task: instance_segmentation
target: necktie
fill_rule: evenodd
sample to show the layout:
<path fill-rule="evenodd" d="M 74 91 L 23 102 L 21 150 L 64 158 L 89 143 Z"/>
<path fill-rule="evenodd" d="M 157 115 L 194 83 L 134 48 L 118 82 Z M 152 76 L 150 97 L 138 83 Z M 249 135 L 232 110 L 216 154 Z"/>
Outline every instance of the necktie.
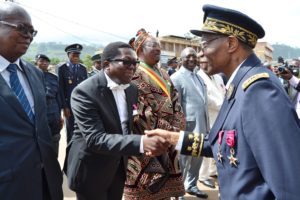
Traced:
<path fill-rule="evenodd" d="M 78 68 L 77 64 L 73 64 L 72 67 L 73 73 L 76 73 L 77 72 L 77 68 Z"/>
<path fill-rule="evenodd" d="M 14 92 L 22 106 L 27 115 L 33 124 L 34 122 L 34 115 L 29 102 L 26 96 L 23 88 L 18 77 L 17 72 L 17 65 L 15 64 L 9 64 L 9 65 L 7 68 L 7 69 L 10 73 L 10 82 L 11 88 Z"/>
<path fill-rule="evenodd" d="M 204 93 L 203 89 L 203 85 L 199 79 L 197 78 L 195 73 L 191 73 L 192 79 L 192 81 L 194 85 L 201 95 L 203 98 L 203 91 Z"/>

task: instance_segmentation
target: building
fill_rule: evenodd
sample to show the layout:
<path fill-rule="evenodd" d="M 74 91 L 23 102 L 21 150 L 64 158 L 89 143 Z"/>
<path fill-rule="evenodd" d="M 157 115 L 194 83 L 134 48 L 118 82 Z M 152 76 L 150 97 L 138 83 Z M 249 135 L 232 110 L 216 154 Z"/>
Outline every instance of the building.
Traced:
<path fill-rule="evenodd" d="M 170 58 L 176 57 L 179 58 L 182 51 L 184 49 L 187 47 L 191 47 L 195 49 L 198 53 L 200 51 L 199 38 L 200 37 L 192 37 L 188 35 L 185 37 L 178 36 L 172 35 L 169 35 L 160 37 L 159 38 L 161 45 L 161 64 L 162 66 L 166 66 L 167 60 Z"/>
<path fill-rule="evenodd" d="M 273 53 L 274 49 L 273 48 L 269 43 L 265 42 L 258 42 L 255 48 L 254 49 L 254 50 L 256 54 L 260 59 L 263 62 L 267 62 L 271 63 L 273 59 Z"/>

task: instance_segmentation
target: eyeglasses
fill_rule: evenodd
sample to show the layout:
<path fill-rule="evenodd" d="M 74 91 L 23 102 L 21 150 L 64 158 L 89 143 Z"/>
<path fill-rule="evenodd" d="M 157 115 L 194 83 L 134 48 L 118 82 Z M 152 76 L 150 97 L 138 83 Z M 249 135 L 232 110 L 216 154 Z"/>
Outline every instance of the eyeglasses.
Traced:
<path fill-rule="evenodd" d="M 144 46 L 152 48 L 161 48 L 160 44 L 158 43 L 146 43 L 142 46 Z"/>
<path fill-rule="evenodd" d="M 210 43 L 218 39 L 223 38 L 225 37 L 223 36 L 218 36 L 220 37 L 216 37 L 209 40 L 200 41 L 201 46 L 203 50 L 207 48 L 209 43 Z"/>
<path fill-rule="evenodd" d="M 3 24 L 14 28 L 19 32 L 24 35 L 28 35 L 26 34 L 30 33 L 32 37 L 35 37 L 37 33 L 37 30 L 34 30 L 32 27 L 24 25 L 25 24 L 15 24 L 4 21 L 0 21 L 0 23 L 2 23 Z"/>
<path fill-rule="evenodd" d="M 125 67 L 130 67 L 132 65 L 135 67 L 141 62 L 137 60 L 131 60 L 117 59 L 110 59 L 109 62 L 122 62 Z"/>

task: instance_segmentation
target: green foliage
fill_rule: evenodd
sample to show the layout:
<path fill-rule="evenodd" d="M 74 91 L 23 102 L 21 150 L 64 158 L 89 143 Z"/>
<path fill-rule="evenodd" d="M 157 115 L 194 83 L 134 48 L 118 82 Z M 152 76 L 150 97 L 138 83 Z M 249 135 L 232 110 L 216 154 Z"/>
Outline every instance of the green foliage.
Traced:
<path fill-rule="evenodd" d="M 271 46 L 274 48 L 273 55 L 273 60 L 277 60 L 278 57 L 281 56 L 286 60 L 287 59 L 297 58 L 300 57 L 300 48 L 295 48 L 287 45 L 281 44 L 276 43 Z"/>
<path fill-rule="evenodd" d="M 55 42 L 37 43 L 33 42 L 30 46 L 27 52 L 23 57 L 26 61 L 32 62 L 37 54 L 41 53 L 47 55 L 51 60 L 51 64 L 55 65 L 59 63 L 60 62 L 64 62 L 68 60 L 66 52 L 64 51 L 65 47 L 70 44 L 57 43 Z M 86 58 L 87 55 L 92 56 L 98 50 L 103 48 L 103 45 L 96 44 L 92 45 L 84 45 L 83 43 L 83 49 L 81 53 L 81 58 Z"/>
<path fill-rule="evenodd" d="M 92 71 L 92 67 L 93 63 L 91 59 L 92 56 L 88 55 L 86 55 L 83 59 L 82 61 L 83 63 L 86 67 L 88 72 L 91 71 Z"/>
<path fill-rule="evenodd" d="M 56 65 L 60 63 L 61 62 L 59 58 L 51 58 L 51 63 L 52 65 Z"/>

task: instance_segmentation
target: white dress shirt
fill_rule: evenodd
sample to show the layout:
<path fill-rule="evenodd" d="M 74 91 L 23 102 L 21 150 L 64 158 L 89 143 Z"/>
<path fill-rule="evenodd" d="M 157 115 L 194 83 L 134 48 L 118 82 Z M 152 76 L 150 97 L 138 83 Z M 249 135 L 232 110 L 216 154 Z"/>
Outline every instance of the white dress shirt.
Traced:
<path fill-rule="evenodd" d="M 23 70 L 20 66 L 20 59 L 18 59 L 13 63 L 16 64 L 18 66 L 17 70 L 17 74 L 21 84 L 24 90 L 26 96 L 28 100 L 31 107 L 32 112 L 35 113 L 34 108 L 34 103 L 33 96 L 29 83 Z M 0 55 L 0 73 L 10 88 L 10 73 L 7 69 L 7 68 L 10 63 L 10 62 Z"/>
<path fill-rule="evenodd" d="M 295 102 L 292 103 L 295 103 L 295 107 L 299 120 L 300 118 L 300 92 L 297 91 L 297 96 L 296 98 L 295 96 L 296 100 Z M 290 85 L 294 87 L 296 87 L 298 85 L 299 81 L 299 79 L 297 77 L 293 76 L 292 77 L 289 81 Z"/>
<path fill-rule="evenodd" d="M 126 98 L 125 91 L 124 91 L 128 86 L 129 88 L 129 84 L 120 84 L 120 85 L 115 82 L 105 73 L 104 73 L 107 80 L 107 88 L 108 86 L 111 90 L 114 96 L 115 101 L 117 106 L 118 113 L 120 118 L 121 125 L 123 133 L 123 135 L 128 134 L 128 129 L 127 125 L 128 121 L 128 114 Z M 143 144 L 143 138 L 144 136 L 141 137 L 140 148 L 140 153 L 144 153 Z"/>

